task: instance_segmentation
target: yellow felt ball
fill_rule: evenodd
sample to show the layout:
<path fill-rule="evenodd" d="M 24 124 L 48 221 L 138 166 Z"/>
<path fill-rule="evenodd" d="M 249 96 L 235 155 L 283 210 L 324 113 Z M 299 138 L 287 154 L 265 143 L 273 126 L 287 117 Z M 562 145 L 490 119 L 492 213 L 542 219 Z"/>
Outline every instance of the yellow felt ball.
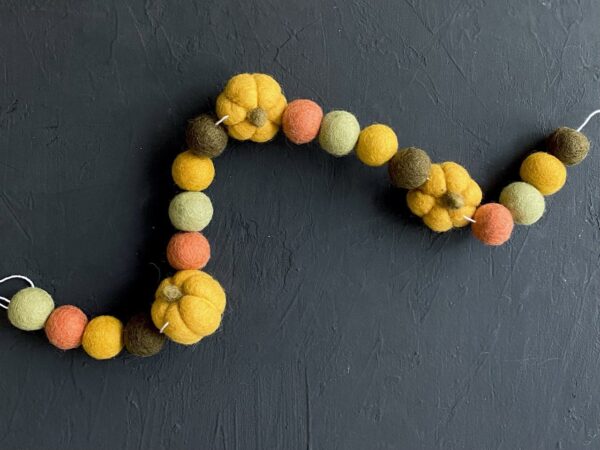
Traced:
<path fill-rule="evenodd" d="M 356 151 L 357 157 L 365 164 L 369 166 L 381 166 L 390 160 L 396 153 L 398 149 L 398 141 L 395 132 L 388 126 L 380 124 L 375 124 L 369 126 L 362 130 L 359 136 Z"/>
<path fill-rule="evenodd" d="M 230 136 L 238 140 L 251 140 L 255 142 L 265 142 L 271 140 L 276 134 L 281 123 L 283 113 L 287 106 L 287 102 L 278 83 L 269 75 L 257 73 L 252 74 L 245 73 L 234 76 L 229 80 L 222 93 L 217 97 L 216 110 L 219 119 L 225 118 L 224 123 Z"/>
<path fill-rule="evenodd" d="M 566 168 L 560 160 L 551 154 L 544 152 L 537 152 L 528 156 L 523 162 L 520 169 L 520 175 L 522 180 L 537 188 L 539 192 L 546 196 L 554 194 L 564 186 L 567 176 Z"/>
<path fill-rule="evenodd" d="M 85 328 L 82 339 L 82 346 L 86 353 L 93 358 L 99 360 L 111 359 L 120 353 L 124 346 L 123 337 L 123 324 L 117 318 L 110 316 L 98 316 L 90 321 Z"/>
<path fill-rule="evenodd" d="M 207 188 L 213 181 L 215 174 L 214 164 L 210 158 L 199 156 L 190 151 L 186 151 L 179 154 L 175 159 L 172 166 L 172 177 L 177 186 L 184 190 L 191 191 L 201 191 Z"/>

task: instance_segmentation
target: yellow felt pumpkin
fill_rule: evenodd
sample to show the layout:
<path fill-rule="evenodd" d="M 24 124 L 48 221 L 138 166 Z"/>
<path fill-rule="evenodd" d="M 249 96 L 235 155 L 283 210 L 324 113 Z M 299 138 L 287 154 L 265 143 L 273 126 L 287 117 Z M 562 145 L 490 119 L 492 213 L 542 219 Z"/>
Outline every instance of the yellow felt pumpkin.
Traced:
<path fill-rule="evenodd" d="M 189 345 L 196 343 L 204 337 L 214 333 L 219 327 L 226 303 L 225 293 L 218 282 L 205 272 L 193 270 L 183 270 L 178 272 L 173 276 L 162 281 L 157 289 L 151 311 L 152 320 L 157 328 L 162 330 L 172 340 L 180 344 Z"/>
<path fill-rule="evenodd" d="M 432 230 L 438 232 L 445 232 L 454 227 L 465 227 L 469 222 L 467 218 L 471 218 L 482 199 L 482 193 L 478 184 L 471 179 L 467 171 L 457 163 L 451 162 L 446 162 L 439 164 L 432 164 L 428 180 L 418 188 L 410 190 L 407 194 L 407 202 L 410 209 L 414 214 L 422 218 L 424 223 Z"/>
<path fill-rule="evenodd" d="M 276 134 L 281 123 L 281 118 L 287 103 L 280 86 L 271 76 L 257 73 L 253 74 L 244 73 L 232 77 L 227 83 L 222 93 L 217 97 L 216 110 L 219 119 L 228 116 L 224 123 L 230 136 L 241 141 L 248 140 L 256 142 L 265 142 L 271 140 Z"/>

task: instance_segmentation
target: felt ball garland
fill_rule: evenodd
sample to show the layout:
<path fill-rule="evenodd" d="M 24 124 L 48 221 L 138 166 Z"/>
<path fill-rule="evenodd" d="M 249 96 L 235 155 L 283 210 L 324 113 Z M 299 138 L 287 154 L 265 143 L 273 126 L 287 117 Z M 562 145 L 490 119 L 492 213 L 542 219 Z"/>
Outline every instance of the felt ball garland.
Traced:
<path fill-rule="evenodd" d="M 150 311 L 134 315 L 125 325 L 116 317 L 104 315 L 89 319 L 82 310 L 72 305 L 55 306 L 52 296 L 22 275 L 7 276 L 0 283 L 13 279 L 24 280 L 29 286 L 18 291 L 11 299 L 0 297 L 0 307 L 4 308 L 12 325 L 24 331 L 44 330 L 49 342 L 62 352 L 80 347 L 91 357 L 98 360 L 114 359 L 124 348 L 132 355 L 146 357 L 160 353 L 167 340 L 184 345 L 194 345 L 218 330 L 226 307 L 226 294 L 219 282 L 203 270 L 211 257 L 211 246 L 202 231 L 210 224 L 213 214 L 213 203 L 204 192 L 215 179 L 214 159 L 223 153 L 230 137 L 240 141 L 267 142 L 275 137 L 280 128 L 291 143 L 301 145 L 316 140 L 324 151 L 336 157 L 346 156 L 354 151 L 359 161 L 372 168 L 386 165 L 390 182 L 395 188 L 405 189 L 408 209 L 433 231 L 439 233 L 471 225 L 472 235 L 488 246 L 500 246 L 510 239 L 515 224 L 531 225 L 542 219 L 546 206 L 545 197 L 557 193 L 566 183 L 567 167 L 581 163 L 589 154 L 590 142 L 581 131 L 600 110 L 592 112 L 578 129 L 559 127 L 548 137 L 548 152 L 538 151 L 527 156 L 520 166 L 521 181 L 510 182 L 501 192 L 498 203 L 481 204 L 483 196 L 481 189 L 464 167 L 454 162 L 433 163 L 425 151 L 416 147 L 399 148 L 398 137 L 390 126 L 376 123 L 361 129 L 359 122 L 351 112 L 334 110 L 324 114 L 321 106 L 309 99 L 298 99 L 288 102 L 279 84 L 268 74 L 244 73 L 231 77 L 216 101 L 216 113 L 201 114 L 188 122 L 186 130 L 186 149 L 175 157 L 171 169 L 174 184 L 181 190 L 170 202 L 168 214 L 175 232 L 167 245 L 166 258 L 176 272 L 159 283 Z"/>

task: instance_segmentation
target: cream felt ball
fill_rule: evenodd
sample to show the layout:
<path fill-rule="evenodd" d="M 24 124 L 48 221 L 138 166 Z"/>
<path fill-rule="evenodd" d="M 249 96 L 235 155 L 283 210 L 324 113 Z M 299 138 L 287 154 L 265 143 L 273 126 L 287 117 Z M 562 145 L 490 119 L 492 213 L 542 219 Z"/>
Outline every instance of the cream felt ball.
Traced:
<path fill-rule="evenodd" d="M 552 153 L 564 164 L 568 166 L 576 165 L 583 161 L 588 154 L 590 147 L 590 143 L 587 137 L 582 133 L 574 129 L 566 127 L 559 127 L 551 136 L 549 142 L 549 146 Z"/>
<path fill-rule="evenodd" d="M 12 325 L 24 331 L 32 331 L 42 329 L 48 317 L 54 309 L 54 302 L 51 296 L 47 292 L 42 289 L 34 287 L 28 287 L 17 292 L 12 298 L 8 307 L 8 318 Z"/>
<path fill-rule="evenodd" d="M 398 149 L 398 141 L 395 132 L 388 126 L 381 124 L 373 124 L 362 130 L 359 136 L 356 148 L 356 155 L 365 165 L 375 167 L 383 165 L 391 159 L 396 153 Z"/>
<path fill-rule="evenodd" d="M 176 195 L 172 200 L 170 204 L 168 213 L 172 224 L 176 229 L 183 231 L 200 231 L 206 227 L 211 221 L 213 214 L 213 206 L 208 196 L 201 192 L 183 192 Z"/>
<path fill-rule="evenodd" d="M 537 152 L 528 156 L 523 162 L 520 168 L 520 175 L 522 180 L 532 185 L 540 191 L 545 196 L 554 194 L 562 188 L 566 182 L 567 174 L 564 164 L 557 157 L 545 152 Z"/>
<path fill-rule="evenodd" d="M 323 112 L 320 106 L 311 100 L 305 99 L 298 99 L 289 103 L 284 112 L 282 118 L 282 128 L 284 133 L 289 140 L 296 144 L 303 144 L 311 142 L 318 135 L 323 117 Z"/>
<path fill-rule="evenodd" d="M 50 343 L 61 350 L 68 350 L 80 347 L 83 334 L 88 321 L 87 317 L 83 311 L 77 307 L 72 305 L 64 305 L 54 309 L 46 321 L 45 326 L 45 333 Z"/>
<path fill-rule="evenodd" d="M 499 199 L 500 203 L 506 207 L 512 214 L 515 223 L 525 225 L 531 225 L 538 221 L 544 213 L 545 209 L 545 200 L 542 194 L 536 188 L 529 184 L 524 182 L 513 182 L 504 188 L 501 193 Z"/>
<path fill-rule="evenodd" d="M 214 164 L 210 158 L 203 156 L 198 156 L 189 150 L 179 154 L 175 159 L 172 165 L 172 177 L 177 186 L 184 190 L 191 191 L 201 191 L 207 188 L 213 181 L 215 174 Z"/>
<path fill-rule="evenodd" d="M 344 156 L 350 153 L 356 145 L 360 132 L 360 126 L 358 121 L 355 116 L 348 112 L 339 110 L 332 111 L 325 115 L 322 121 L 319 136 L 319 144 L 325 151 L 337 157 Z"/>
<path fill-rule="evenodd" d="M 120 320 L 114 317 L 105 315 L 106 316 L 99 316 L 91 320 L 87 325 L 84 331 L 82 339 L 82 346 L 85 352 L 91 357 L 98 360 L 110 359 L 118 355 L 123 348 L 123 326 Z"/>
<path fill-rule="evenodd" d="M 510 211 L 502 205 L 497 203 L 490 203 L 479 206 L 472 217 L 476 221 L 471 225 L 471 229 L 474 236 L 487 245 L 496 246 L 502 245 L 510 238 L 514 226 L 514 222 Z"/>

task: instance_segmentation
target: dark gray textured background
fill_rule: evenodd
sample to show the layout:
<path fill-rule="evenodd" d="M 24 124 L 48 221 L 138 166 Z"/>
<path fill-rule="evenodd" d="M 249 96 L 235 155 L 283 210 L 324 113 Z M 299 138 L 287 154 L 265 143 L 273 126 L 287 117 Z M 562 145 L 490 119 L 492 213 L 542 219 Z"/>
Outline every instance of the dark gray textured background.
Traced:
<path fill-rule="evenodd" d="M 585 129 L 594 144 L 592 154 L 581 166 L 571 169 L 566 187 L 548 200 L 548 213 L 535 227 L 517 229 L 508 246 L 486 249 L 465 230 L 435 236 L 407 212 L 402 192 L 389 189 L 385 170 L 364 167 L 353 156 L 336 161 L 313 146 L 295 147 L 280 137 L 268 145 L 234 143 L 216 162 L 217 177 L 208 192 L 215 206 L 215 218 L 206 231 L 215 254 L 208 268 L 227 288 L 229 304 L 220 332 L 192 349 L 173 345 L 148 361 L 125 356 L 109 362 L 95 362 L 80 351 L 61 353 L 47 343 L 42 333 L 20 333 L 0 314 L 0 449 L 103 449 L 126 448 L 155 449 L 579 449 L 600 447 L 599 235 L 600 231 L 600 120 Z M 343 108 L 355 112 L 363 125 L 380 120 L 396 128 L 401 144 L 425 147 L 436 161 L 454 160 L 465 165 L 491 200 L 517 175 L 519 161 L 558 125 L 577 126 L 600 101 L 600 3 L 594 0 L 498 1 L 320 1 L 0 1 L 0 275 L 23 272 L 53 294 L 58 304 L 75 303 L 91 314 L 112 313 L 124 318 L 149 305 L 158 279 L 169 272 L 163 252 L 171 231 L 165 210 L 174 191 L 168 166 L 182 148 L 185 120 L 210 108 L 227 78 L 239 71 L 265 71 L 279 79 L 289 98 L 312 97 L 326 109 Z M 0 294 L 9 295 L 22 285 L 14 283 L 0 287 Z"/>

